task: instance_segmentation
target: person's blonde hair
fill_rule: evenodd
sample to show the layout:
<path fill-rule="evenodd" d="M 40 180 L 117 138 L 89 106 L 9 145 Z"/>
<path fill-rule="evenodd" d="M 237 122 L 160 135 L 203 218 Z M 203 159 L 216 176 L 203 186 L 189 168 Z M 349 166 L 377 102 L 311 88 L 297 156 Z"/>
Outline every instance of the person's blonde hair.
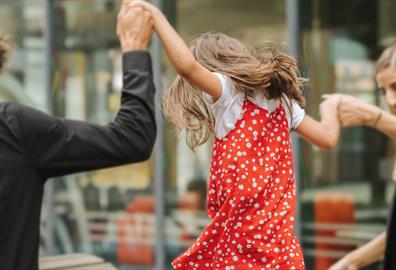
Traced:
<path fill-rule="evenodd" d="M 385 49 L 382 53 L 377 61 L 376 68 L 376 73 L 378 73 L 390 67 L 394 68 L 395 66 L 396 68 L 396 43 L 393 44 Z"/>
<path fill-rule="evenodd" d="M 305 102 L 300 89 L 303 79 L 299 77 L 296 61 L 288 55 L 272 47 L 258 50 L 244 44 L 236 39 L 220 33 L 208 33 L 200 36 L 192 43 L 191 50 L 196 60 L 208 70 L 221 73 L 229 77 L 237 91 L 241 91 L 248 96 L 254 96 L 256 91 L 260 91 L 269 99 L 276 99 L 287 98 L 291 101 L 295 101 L 304 108 Z M 214 128 L 214 118 L 210 110 L 204 101 L 202 90 L 197 88 L 184 78 L 178 75 L 170 86 L 165 92 L 163 98 L 163 111 L 166 119 L 172 122 L 179 130 L 186 129 L 186 143 L 192 149 L 206 142 Z"/>
<path fill-rule="evenodd" d="M 0 72 L 3 71 L 3 70 L 6 65 L 8 56 L 10 51 L 12 47 L 11 42 L 9 36 L 5 34 L 1 34 L 0 37 Z"/>

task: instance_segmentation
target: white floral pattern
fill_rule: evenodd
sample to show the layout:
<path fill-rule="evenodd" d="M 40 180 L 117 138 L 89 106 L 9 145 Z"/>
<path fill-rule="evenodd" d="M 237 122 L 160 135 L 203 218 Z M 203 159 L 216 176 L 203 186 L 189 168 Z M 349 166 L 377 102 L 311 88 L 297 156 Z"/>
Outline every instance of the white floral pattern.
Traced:
<path fill-rule="evenodd" d="M 174 269 L 204 270 L 209 269 L 216 270 L 233 269 L 237 270 L 258 269 L 304 270 L 304 264 L 299 242 L 294 235 L 295 189 L 291 146 L 288 125 L 284 107 L 281 105 L 271 113 L 246 99 L 243 105 L 242 113 L 235 126 L 226 136 L 220 139 L 216 138 L 214 142 L 208 190 L 208 201 L 207 210 L 211 221 L 195 242 L 193 246 L 172 262 Z"/>

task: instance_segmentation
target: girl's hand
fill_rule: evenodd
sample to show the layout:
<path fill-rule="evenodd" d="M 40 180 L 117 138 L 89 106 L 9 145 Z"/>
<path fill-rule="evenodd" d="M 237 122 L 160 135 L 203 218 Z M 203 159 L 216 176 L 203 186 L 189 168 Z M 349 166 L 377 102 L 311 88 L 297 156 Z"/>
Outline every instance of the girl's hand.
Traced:
<path fill-rule="evenodd" d="M 152 16 L 156 15 L 161 12 L 156 6 L 148 2 L 141 0 L 133 0 L 130 2 L 130 6 L 133 7 L 140 7 L 144 9 L 152 14 Z"/>
<path fill-rule="evenodd" d="M 326 112 L 334 112 L 338 113 L 339 108 L 343 98 L 343 96 L 339 94 L 332 94 L 330 95 L 325 95 L 321 96 L 325 99 L 320 105 L 320 110 L 321 114 L 325 113 Z"/>
<path fill-rule="evenodd" d="M 340 95 L 332 95 L 325 98 L 327 99 L 320 104 L 320 112 L 321 120 L 320 122 L 316 121 L 307 115 L 303 119 L 301 123 L 295 130 L 297 133 L 310 142 L 320 147 L 320 148 L 329 150 L 334 148 L 337 144 L 339 137 L 339 133 L 340 125 L 337 113 L 337 109 L 341 99 Z"/>
<path fill-rule="evenodd" d="M 143 9 L 147 12 L 150 13 L 154 21 L 154 28 L 172 64 L 179 75 L 183 77 L 196 87 L 206 92 L 216 100 L 221 96 L 221 83 L 217 76 L 215 75 L 209 70 L 196 61 L 192 53 L 184 41 L 168 21 L 159 8 L 145 1 L 137 0 L 139 1 L 134 0 L 130 2 L 131 8 L 138 8 Z"/>
<path fill-rule="evenodd" d="M 317 146 L 323 149 L 329 150 L 334 148 L 338 142 L 339 136 L 339 132 L 340 124 L 337 113 L 338 107 L 340 103 L 341 97 L 340 95 L 330 95 L 325 97 L 326 99 L 320 105 L 320 111 L 321 121 L 319 122 L 306 115 L 303 119 L 299 126 L 295 130 L 296 132 L 308 141 Z"/>
<path fill-rule="evenodd" d="M 344 96 L 345 95 L 337 94 L 324 94 L 326 95 L 322 95 L 322 97 L 324 100 L 321 104 L 331 105 L 334 106 L 334 105 L 339 106 Z"/>

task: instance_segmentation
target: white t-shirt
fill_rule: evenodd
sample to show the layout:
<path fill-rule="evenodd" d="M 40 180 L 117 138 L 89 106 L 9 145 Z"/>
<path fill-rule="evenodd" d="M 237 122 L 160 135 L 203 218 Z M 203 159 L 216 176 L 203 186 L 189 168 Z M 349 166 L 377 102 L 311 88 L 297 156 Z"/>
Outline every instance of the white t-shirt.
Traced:
<path fill-rule="evenodd" d="M 219 79 L 221 83 L 222 89 L 221 95 L 216 102 L 213 102 L 213 98 L 209 95 L 205 93 L 203 95 L 205 101 L 211 109 L 215 119 L 215 134 L 217 138 L 222 138 L 233 129 L 241 113 L 245 97 L 243 92 L 235 90 L 229 77 L 219 73 L 213 72 Z M 291 129 L 296 129 L 302 121 L 305 115 L 305 111 L 294 101 L 292 103 L 292 109 L 293 117 L 290 116 L 290 111 L 284 101 L 282 101 L 285 109 L 289 127 L 291 122 L 292 124 Z M 248 99 L 257 105 L 271 112 L 275 110 L 280 104 L 281 100 L 270 100 L 265 97 L 264 94 L 258 92 L 255 97 L 248 97 Z"/>

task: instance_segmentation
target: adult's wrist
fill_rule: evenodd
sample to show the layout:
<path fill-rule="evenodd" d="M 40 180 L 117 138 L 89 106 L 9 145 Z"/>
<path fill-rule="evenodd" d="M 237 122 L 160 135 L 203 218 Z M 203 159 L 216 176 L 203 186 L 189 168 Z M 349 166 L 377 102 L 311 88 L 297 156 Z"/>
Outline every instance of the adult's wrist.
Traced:
<path fill-rule="evenodd" d="M 135 39 L 124 39 L 126 40 L 121 40 L 121 49 L 123 53 L 125 53 L 131 51 L 144 51 L 148 49 L 148 44 L 147 42 L 139 41 Z"/>
<path fill-rule="evenodd" d="M 372 105 L 368 105 L 365 109 L 364 107 L 363 113 L 365 120 L 365 125 L 370 127 L 374 127 L 377 123 L 378 118 L 382 112 L 382 110 L 381 109 L 377 107 Z"/>

